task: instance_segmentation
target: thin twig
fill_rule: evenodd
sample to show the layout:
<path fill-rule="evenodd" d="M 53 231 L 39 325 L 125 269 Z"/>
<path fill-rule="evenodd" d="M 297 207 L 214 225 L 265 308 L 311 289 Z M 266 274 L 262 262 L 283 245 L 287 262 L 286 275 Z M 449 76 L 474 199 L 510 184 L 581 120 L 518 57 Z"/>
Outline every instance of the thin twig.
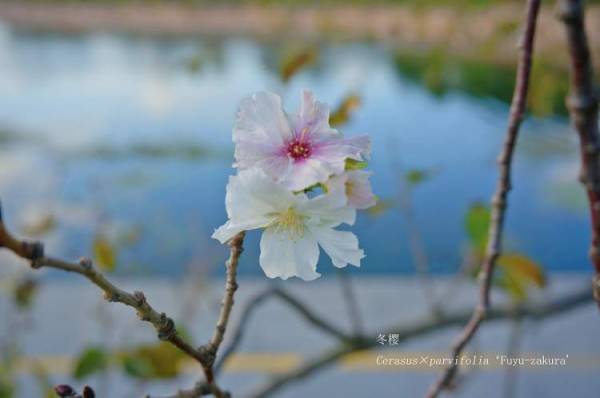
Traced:
<path fill-rule="evenodd" d="M 264 398 L 278 392 L 289 384 L 304 379 L 325 367 L 333 364 L 343 357 L 354 352 L 371 348 L 378 344 L 375 338 L 371 339 L 356 339 L 349 343 L 343 342 L 337 346 L 305 364 L 293 371 L 275 378 L 252 393 L 250 398 Z M 510 306 L 490 309 L 486 317 L 481 322 L 499 321 L 503 320 L 531 318 L 541 320 L 567 312 L 594 300 L 587 286 L 579 290 L 541 304 L 524 304 L 518 307 Z M 431 317 L 422 321 L 413 323 L 409 326 L 404 322 L 390 328 L 383 334 L 394 333 L 399 335 L 399 342 L 403 343 L 413 338 L 420 337 L 451 327 L 462 325 L 473 316 L 471 310 L 453 312 L 452 313 L 442 314 L 437 317 Z"/>
<path fill-rule="evenodd" d="M 249 321 L 255 310 L 269 298 L 277 298 L 281 299 L 283 303 L 287 304 L 306 320 L 314 327 L 331 336 L 340 341 L 350 341 L 356 338 L 346 334 L 336 326 L 323 319 L 311 311 L 308 306 L 279 287 L 271 287 L 258 294 L 248 301 L 241 311 L 242 316 L 238 323 L 229 343 L 223 351 L 222 355 L 217 362 L 215 366 L 215 373 L 220 372 L 227 360 L 237 349 L 242 340 Z"/>
<path fill-rule="evenodd" d="M 229 241 L 230 251 L 230 256 L 226 263 L 226 274 L 225 293 L 223 298 L 220 312 L 212 337 L 208 343 L 200 348 L 199 351 L 204 353 L 209 359 L 209 365 L 206 373 L 207 381 L 210 385 L 214 379 L 214 374 L 213 367 L 218 350 L 224 338 L 231 311 L 234 303 L 234 294 L 238 287 L 237 280 L 237 269 L 240 256 L 243 250 L 243 244 L 245 232 L 241 231 Z"/>
<path fill-rule="evenodd" d="M 491 220 L 485 257 L 481 271 L 480 298 L 472 316 L 452 347 L 452 356 L 457 359 L 465 347 L 475 334 L 483 320 L 487 315 L 490 304 L 490 289 L 496 262 L 501 253 L 503 229 L 508 193 L 511 188 L 511 165 L 515 146 L 521 122 L 524 117 L 529 84 L 536 23 L 540 4 L 540 0 L 528 0 L 525 23 L 525 28 L 520 45 L 520 54 L 518 62 L 516 79 L 505 141 L 498 162 L 500 172 L 495 193 L 492 199 Z M 427 395 L 430 398 L 437 397 L 442 390 L 451 384 L 458 367 L 458 361 L 454 361 L 431 387 Z"/>
<path fill-rule="evenodd" d="M 589 203 L 592 233 L 589 255 L 596 272 L 593 282 L 594 295 L 600 306 L 600 137 L 598 127 L 598 101 L 594 86 L 592 63 L 585 31 L 583 2 L 579 0 L 566 0 L 559 2 L 558 15 L 565 25 L 570 58 L 570 92 L 566 102 L 569 110 L 572 123 L 576 129 L 580 140 L 581 162 L 580 180 L 586 189 Z"/>
<path fill-rule="evenodd" d="M 39 242 L 22 241 L 15 238 L 5 227 L 0 203 L 0 246 L 9 250 L 18 256 L 30 261 L 32 268 L 37 269 L 44 267 L 52 268 L 82 275 L 102 290 L 107 301 L 121 303 L 135 309 L 138 316 L 141 320 L 151 323 L 157 332 L 159 339 L 170 343 L 195 360 L 202 366 L 207 382 L 202 384 L 203 390 L 213 394 L 218 398 L 227 397 L 228 393 L 224 392 L 215 384 L 212 369 L 216 352 L 223 336 L 233 301 L 233 294 L 236 284 L 236 270 L 240 255 L 242 251 L 243 233 L 237 235 L 231 245 L 231 253 L 227 265 L 227 282 L 223 308 L 216 327 L 215 335 L 207 345 L 196 349 L 183 339 L 176 330 L 174 321 L 163 312 L 156 311 L 148 302 L 143 292 L 137 291 L 130 293 L 118 287 L 110 281 L 100 272 L 95 269 L 92 262 L 89 258 L 83 258 L 76 262 L 72 262 L 45 256 L 43 245 Z"/>
<path fill-rule="evenodd" d="M 345 267 L 344 269 L 336 269 L 343 297 L 351 324 L 353 334 L 360 335 L 363 331 L 364 327 L 358 302 L 352 279 L 350 274 Z"/>

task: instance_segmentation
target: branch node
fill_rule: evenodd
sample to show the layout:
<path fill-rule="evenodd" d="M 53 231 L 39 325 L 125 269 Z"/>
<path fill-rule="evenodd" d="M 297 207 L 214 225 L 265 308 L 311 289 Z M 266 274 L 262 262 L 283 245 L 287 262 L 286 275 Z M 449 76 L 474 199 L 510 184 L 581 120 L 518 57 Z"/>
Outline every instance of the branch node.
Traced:
<path fill-rule="evenodd" d="M 93 263 L 91 259 L 87 257 L 83 257 L 79 259 L 78 262 L 81 267 L 87 271 L 91 270 L 93 267 Z"/>
<path fill-rule="evenodd" d="M 161 325 L 158 330 L 158 338 L 163 341 L 171 340 L 176 334 L 176 330 L 174 322 L 171 318 L 167 317 L 165 313 L 161 313 L 160 318 Z"/>
<path fill-rule="evenodd" d="M 137 302 L 137 305 L 141 307 L 142 306 L 146 303 L 146 298 L 143 292 L 139 291 L 134 291 L 133 295 L 135 298 Z"/>

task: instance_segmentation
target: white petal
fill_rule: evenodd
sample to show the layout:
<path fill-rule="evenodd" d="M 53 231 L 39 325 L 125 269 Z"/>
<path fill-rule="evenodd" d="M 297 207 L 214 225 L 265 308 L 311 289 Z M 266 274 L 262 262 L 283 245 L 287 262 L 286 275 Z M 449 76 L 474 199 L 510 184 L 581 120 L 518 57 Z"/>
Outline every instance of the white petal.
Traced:
<path fill-rule="evenodd" d="M 278 277 L 284 279 L 295 276 L 299 277 L 306 281 L 314 280 L 320 276 L 316 271 L 316 266 L 318 261 L 319 253 L 317 242 L 310 231 L 306 230 L 303 236 L 295 241 L 290 238 L 286 232 L 273 227 L 265 229 L 261 238 L 260 245 L 261 251 L 259 261 L 262 268 L 266 275 L 270 278 L 274 278 Z"/>
<path fill-rule="evenodd" d="M 342 172 L 344 168 L 346 159 L 349 158 L 357 160 L 362 160 L 369 157 L 371 149 L 370 137 L 366 136 L 358 136 L 358 137 L 335 139 L 328 140 L 317 144 L 313 146 L 313 156 L 326 162 L 336 165 L 340 172 Z M 342 166 L 340 170 L 340 162 Z"/>
<path fill-rule="evenodd" d="M 331 258 L 333 264 L 337 267 L 345 267 L 348 263 L 360 267 L 360 260 L 365 257 L 363 250 L 359 249 L 357 237 L 353 233 L 346 231 L 340 231 L 325 227 L 316 227 L 311 229 L 319 244 L 323 249 Z"/>
<path fill-rule="evenodd" d="M 297 208 L 300 213 L 310 218 L 309 224 L 324 224 L 332 226 L 336 226 L 342 223 L 353 225 L 356 217 L 356 211 L 347 205 L 347 199 L 344 185 L 339 184 L 330 188 L 328 192 L 298 203 Z"/>
<path fill-rule="evenodd" d="M 290 170 L 286 177 L 282 180 L 291 191 L 300 191 L 318 183 L 326 181 L 331 175 L 335 173 L 336 169 L 332 168 L 326 163 L 319 160 L 309 158 L 300 161 L 292 162 Z"/>
<path fill-rule="evenodd" d="M 276 183 L 263 172 L 257 169 L 240 171 L 237 176 L 231 176 L 227 187 L 226 200 L 226 207 L 229 218 L 234 224 L 241 224 L 257 220 L 263 219 L 270 214 L 286 209 L 298 200 L 291 192 L 281 185 Z"/>
<path fill-rule="evenodd" d="M 305 90 L 302 91 L 300 111 L 291 117 L 294 132 L 297 137 L 304 135 L 305 137 L 308 135 L 311 141 L 319 140 L 339 136 L 338 131 L 330 127 L 329 122 L 329 109 L 326 104 L 316 101 L 312 92 Z"/>
<path fill-rule="evenodd" d="M 211 237 L 219 241 L 219 242 L 224 243 L 228 241 L 239 232 L 244 231 L 256 229 L 264 227 L 268 225 L 272 222 L 273 218 L 266 217 L 263 217 L 252 220 L 247 220 L 243 223 L 232 223 L 230 220 L 220 227 L 216 229 Z"/>
<path fill-rule="evenodd" d="M 282 102 L 280 97 L 276 94 L 269 92 L 258 92 L 242 100 L 233 133 L 233 139 L 236 143 L 241 140 L 249 142 L 263 141 L 269 143 L 274 147 L 292 138 L 292 132 L 286 115 L 282 107 Z"/>
<path fill-rule="evenodd" d="M 344 174 L 334 176 L 327 181 L 326 186 L 330 189 L 340 189 L 342 186 L 348 199 L 348 206 L 358 209 L 366 209 L 376 204 L 376 198 L 372 191 L 371 185 L 369 179 L 372 173 L 362 170 L 353 170 L 342 173 Z"/>

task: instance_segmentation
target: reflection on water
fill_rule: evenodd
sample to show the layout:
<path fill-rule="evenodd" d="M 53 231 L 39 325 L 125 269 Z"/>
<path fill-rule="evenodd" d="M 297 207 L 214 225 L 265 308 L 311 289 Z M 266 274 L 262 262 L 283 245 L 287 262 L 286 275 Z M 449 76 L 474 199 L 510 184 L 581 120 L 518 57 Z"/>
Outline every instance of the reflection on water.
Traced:
<path fill-rule="evenodd" d="M 208 237 L 214 228 L 225 220 L 224 191 L 232 160 L 231 128 L 239 99 L 260 88 L 278 91 L 284 96 L 288 110 L 298 105 L 300 88 L 315 90 L 318 98 L 336 105 L 350 92 L 361 95 L 362 106 L 342 129 L 350 134 L 369 133 L 373 139 L 374 191 L 389 204 L 398 196 L 400 176 L 408 169 L 434 170 L 433 177 L 419 185 L 414 192 L 415 213 L 435 270 L 452 271 L 459 265 L 464 241 L 463 216 L 473 201 L 487 201 L 494 187 L 495 159 L 504 132 L 512 72 L 479 64 L 443 61 L 430 57 L 411 57 L 374 44 L 320 45 L 318 62 L 283 85 L 278 76 L 278 60 L 286 45 L 236 39 L 212 40 L 196 38 L 165 39 L 97 34 L 74 36 L 17 32 L 5 27 L 0 30 L 0 192 L 11 224 L 23 233 L 43 235 L 53 253 L 74 257 L 92 251 L 92 242 L 102 239 L 112 244 L 117 256 L 119 273 L 151 271 L 169 275 L 181 273 L 186 267 L 218 268 L 226 250 Z M 527 121 L 517 154 L 507 229 L 507 246 L 525 252 L 549 269 L 586 270 L 587 223 L 575 177 L 577 160 L 575 147 L 562 116 Z M 375 215 L 361 214 L 355 228 L 368 257 L 359 273 L 408 272 L 412 270 L 405 225 L 398 211 L 392 208 Z M 257 275 L 258 234 L 251 232 L 240 272 Z M 332 272 L 329 264 L 320 264 L 320 272 Z"/>

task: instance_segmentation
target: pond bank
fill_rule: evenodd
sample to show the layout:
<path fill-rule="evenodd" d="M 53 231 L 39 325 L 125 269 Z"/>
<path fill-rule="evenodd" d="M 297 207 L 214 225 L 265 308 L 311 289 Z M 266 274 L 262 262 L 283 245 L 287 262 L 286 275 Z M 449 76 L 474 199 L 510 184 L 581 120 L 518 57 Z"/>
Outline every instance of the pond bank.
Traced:
<path fill-rule="evenodd" d="M 523 9 L 519 4 L 495 5 L 491 7 L 462 9 L 455 7 L 418 8 L 407 6 L 332 6 L 328 7 L 232 6 L 188 6 L 180 4 L 158 4 L 154 5 L 136 4 L 49 4 L 21 2 L 8 2 L 0 5 L 0 19 L 18 28 L 71 32 L 116 31 L 145 34 L 174 35 L 229 35 L 250 36 L 268 39 L 274 37 L 316 41 L 325 38 L 345 40 L 370 40 L 385 41 L 401 47 L 442 47 L 453 53 L 478 57 L 503 64 L 515 62 L 515 50 Z M 564 37 L 562 27 L 555 17 L 551 6 L 541 10 L 536 50 L 545 61 L 565 65 L 566 57 L 556 57 L 556 51 L 564 51 Z M 589 6 L 587 12 L 589 38 L 600 38 L 600 25 L 588 22 L 600 20 L 600 6 Z M 592 52 L 597 61 L 600 57 L 600 41 L 592 40 Z"/>

